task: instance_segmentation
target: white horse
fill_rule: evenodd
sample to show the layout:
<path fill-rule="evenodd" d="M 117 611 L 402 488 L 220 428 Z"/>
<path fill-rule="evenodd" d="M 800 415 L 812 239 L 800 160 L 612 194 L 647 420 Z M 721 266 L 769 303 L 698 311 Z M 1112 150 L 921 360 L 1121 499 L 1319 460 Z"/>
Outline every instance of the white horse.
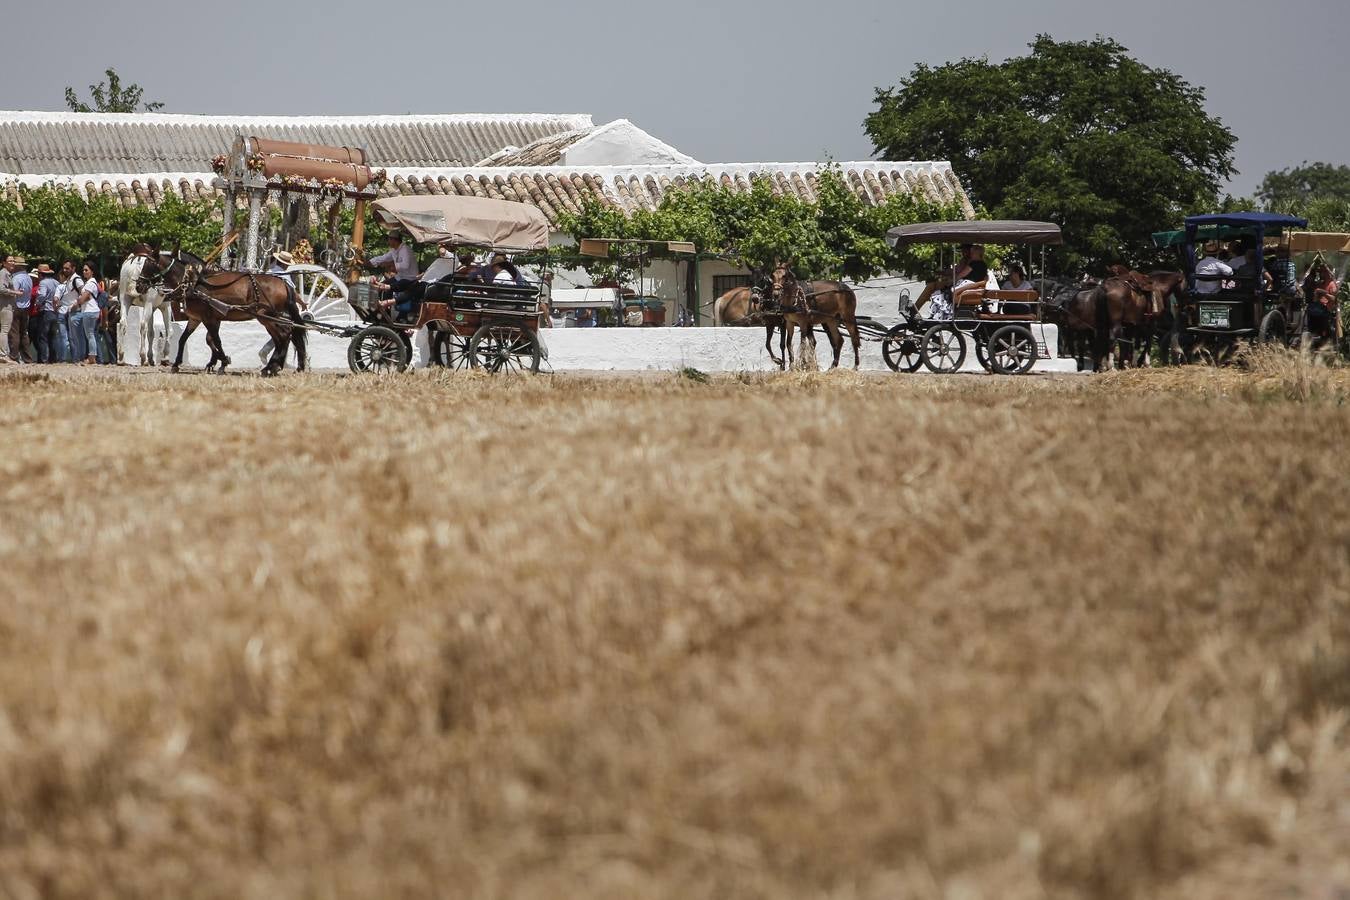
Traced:
<path fill-rule="evenodd" d="M 147 256 L 143 253 L 133 253 L 124 260 L 119 275 L 119 300 L 121 308 L 121 320 L 119 324 L 118 353 L 118 363 L 125 362 L 126 335 L 129 319 L 128 313 L 131 306 L 140 307 L 138 350 L 141 365 L 154 365 L 156 357 L 155 349 L 161 364 L 168 364 L 168 347 L 172 330 L 172 315 L 171 304 L 157 287 L 149 286 L 142 293 L 140 278 Z M 164 330 L 156 341 L 154 329 L 154 315 L 156 311 L 160 312 Z"/>

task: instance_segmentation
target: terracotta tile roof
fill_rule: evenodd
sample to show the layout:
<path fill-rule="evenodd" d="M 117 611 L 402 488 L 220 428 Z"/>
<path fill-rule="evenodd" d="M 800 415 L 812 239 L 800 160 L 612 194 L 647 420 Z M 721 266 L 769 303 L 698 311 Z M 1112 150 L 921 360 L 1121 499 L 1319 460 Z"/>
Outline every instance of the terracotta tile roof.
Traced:
<path fill-rule="evenodd" d="M 475 196 L 522 201 L 538 206 L 555 226 L 562 212 L 578 213 L 585 198 L 594 198 L 629 213 L 658 206 L 665 192 L 707 178 L 741 192 L 750 191 L 751 180 L 768 176 L 775 191 L 815 202 L 820 167 L 812 163 L 758 163 L 687 166 L 618 167 L 481 167 L 450 169 L 388 169 L 389 181 L 381 190 L 381 196 L 429 194 Z M 125 206 L 156 205 L 169 192 L 185 198 L 218 198 L 224 193 L 214 175 L 195 173 L 159 173 L 150 175 L 0 176 L 0 193 L 14 198 L 18 182 L 30 186 L 53 184 L 73 188 L 86 197 L 96 193 L 113 197 Z M 924 162 L 843 162 L 839 164 L 847 183 L 866 204 L 878 205 L 891 195 L 915 193 L 935 201 L 958 201 L 972 218 L 973 210 L 949 164 Z"/>
<path fill-rule="evenodd" d="M 0 111 L 0 172 L 78 175 L 105 172 L 137 174 L 176 171 L 209 171 L 212 157 L 228 151 L 236 134 L 261 134 L 274 139 L 330 145 L 364 147 L 377 165 L 426 167 L 467 166 L 509 146 L 523 147 L 552 136 L 574 133 L 594 126 L 590 116 L 569 114 L 352 116 L 207 116 L 149 113 L 123 114 L 80 114 L 64 112 Z"/>

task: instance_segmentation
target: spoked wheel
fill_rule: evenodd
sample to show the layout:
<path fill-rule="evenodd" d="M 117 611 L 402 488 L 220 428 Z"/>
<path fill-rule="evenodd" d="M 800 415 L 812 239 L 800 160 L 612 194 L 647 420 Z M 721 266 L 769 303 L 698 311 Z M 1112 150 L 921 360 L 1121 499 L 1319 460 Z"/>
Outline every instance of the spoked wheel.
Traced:
<path fill-rule="evenodd" d="M 1264 345 L 1274 345 L 1284 347 L 1288 347 L 1288 331 L 1284 314 L 1281 310 L 1275 309 L 1267 313 L 1263 318 L 1259 327 L 1259 342 Z"/>
<path fill-rule="evenodd" d="M 469 349 L 470 339 L 452 330 L 432 331 L 430 348 L 431 361 L 436 365 L 449 369 L 461 370 L 472 368 L 472 359 Z"/>
<path fill-rule="evenodd" d="M 882 345 L 882 352 L 885 362 L 892 371 L 910 373 L 916 372 L 922 366 L 922 357 L 918 338 L 902 326 L 898 326 L 887 333 Z"/>
<path fill-rule="evenodd" d="M 976 338 L 975 343 L 975 355 L 978 362 L 986 372 L 993 373 L 994 369 L 991 363 L 987 346 Z"/>
<path fill-rule="evenodd" d="M 1004 375 L 1020 375 L 1030 371 L 1038 357 L 1037 343 L 1030 329 L 1022 325 L 1006 325 L 996 330 L 990 338 L 987 353 L 992 371 Z"/>
<path fill-rule="evenodd" d="M 349 366 L 354 373 L 370 372 L 383 373 L 404 371 L 407 367 L 410 357 L 407 345 L 401 335 L 391 328 L 379 324 L 365 328 L 352 338 L 348 352 Z"/>
<path fill-rule="evenodd" d="M 485 324 L 476 331 L 469 342 L 470 365 L 475 368 L 482 368 L 490 372 L 538 372 L 541 356 L 539 345 L 533 334 L 521 326 L 506 324 Z"/>
<path fill-rule="evenodd" d="M 967 352 L 963 338 L 953 325 L 934 325 L 926 331 L 921 341 L 920 350 L 922 362 L 930 371 L 941 374 L 957 372 L 964 363 Z"/>

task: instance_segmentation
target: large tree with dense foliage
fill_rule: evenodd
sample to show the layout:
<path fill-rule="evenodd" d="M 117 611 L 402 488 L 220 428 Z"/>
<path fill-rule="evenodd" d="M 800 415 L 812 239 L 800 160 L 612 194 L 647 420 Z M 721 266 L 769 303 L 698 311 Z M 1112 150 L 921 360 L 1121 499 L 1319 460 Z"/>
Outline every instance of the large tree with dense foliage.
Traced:
<path fill-rule="evenodd" d="M 1082 42 L 1058 42 L 1042 34 L 1030 46 L 1030 54 L 998 63 L 983 59 L 965 59 L 937 67 L 917 65 L 898 87 L 876 91 L 877 109 L 867 117 L 865 128 L 882 159 L 949 159 L 975 201 L 997 218 L 1030 218 L 1057 222 L 1064 228 L 1067 245 L 1061 262 L 1072 270 L 1148 254 L 1150 233 L 1176 227 L 1184 215 L 1215 206 L 1221 183 L 1231 176 L 1235 136 L 1221 121 L 1205 113 L 1203 92 L 1170 72 L 1141 64 L 1119 43 L 1105 38 Z"/>
<path fill-rule="evenodd" d="M 1323 200 L 1350 202 L 1350 166 L 1329 164 L 1322 162 L 1308 163 L 1304 161 L 1302 165 L 1268 173 L 1257 190 L 1257 197 L 1270 208 L 1276 209 Z"/>
<path fill-rule="evenodd" d="M 890 270 L 922 275 L 932 266 L 931 248 L 906 248 L 897 252 L 887 246 L 883 237 L 889 227 L 921 221 L 957 219 L 963 215 L 957 203 L 942 204 L 904 194 L 893 195 L 882 205 L 868 205 L 849 187 L 836 166 L 822 170 L 816 182 L 816 203 L 775 191 L 769 179 L 752 177 L 750 192 L 737 191 L 708 180 L 669 191 L 655 210 L 640 210 L 629 217 L 613 206 L 588 199 L 579 215 L 563 215 L 561 228 L 575 239 L 598 237 L 693 242 L 700 253 L 735 258 L 751 268 L 766 269 L 777 259 L 791 260 L 797 273 L 803 277 L 865 279 Z M 600 262 L 577 260 L 595 272 L 618 268 L 621 277 L 625 274 L 619 261 Z"/>

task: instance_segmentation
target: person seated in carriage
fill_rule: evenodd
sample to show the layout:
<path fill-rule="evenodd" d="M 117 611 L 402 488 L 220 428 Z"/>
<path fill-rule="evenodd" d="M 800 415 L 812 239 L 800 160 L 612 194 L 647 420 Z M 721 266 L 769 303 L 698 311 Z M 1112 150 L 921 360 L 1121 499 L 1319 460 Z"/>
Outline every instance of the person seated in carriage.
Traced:
<path fill-rule="evenodd" d="M 491 283 L 498 284 L 514 285 L 521 287 L 527 287 L 528 283 L 517 267 L 502 253 L 498 253 L 493 256 L 490 268 L 491 274 Z"/>
<path fill-rule="evenodd" d="M 1026 279 L 1024 270 L 1020 264 L 1014 263 L 1008 267 L 1008 272 L 1007 277 L 1000 288 L 1005 291 L 1020 291 L 1032 289 Z"/>
<path fill-rule="evenodd" d="M 956 266 L 952 274 L 953 286 L 951 290 L 951 304 L 954 309 L 971 304 L 963 302 L 963 295 L 976 290 L 982 291 L 986 288 L 989 275 L 988 266 L 984 258 L 984 245 L 962 245 L 963 261 Z"/>

